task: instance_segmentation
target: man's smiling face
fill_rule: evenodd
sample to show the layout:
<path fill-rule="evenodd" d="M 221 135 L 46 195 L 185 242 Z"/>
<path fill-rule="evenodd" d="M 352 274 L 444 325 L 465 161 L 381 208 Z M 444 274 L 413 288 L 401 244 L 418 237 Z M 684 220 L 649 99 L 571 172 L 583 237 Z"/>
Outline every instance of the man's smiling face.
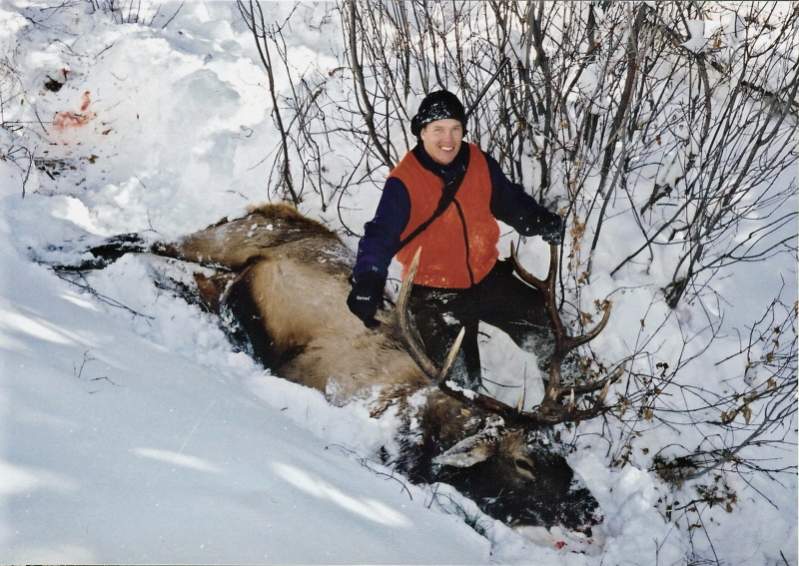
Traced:
<path fill-rule="evenodd" d="M 461 147 L 463 136 L 463 128 L 461 122 L 455 119 L 448 118 L 431 122 L 421 129 L 420 135 L 424 148 L 428 155 L 437 163 L 443 165 L 449 165 L 456 157 Z"/>

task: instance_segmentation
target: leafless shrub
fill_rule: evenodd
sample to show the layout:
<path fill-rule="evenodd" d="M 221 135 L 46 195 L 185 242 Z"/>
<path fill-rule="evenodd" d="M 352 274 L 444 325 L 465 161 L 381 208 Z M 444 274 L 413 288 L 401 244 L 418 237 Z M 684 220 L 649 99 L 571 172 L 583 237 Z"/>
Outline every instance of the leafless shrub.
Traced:
<path fill-rule="evenodd" d="M 151 0 L 127 0 L 86 0 L 93 10 L 105 12 L 111 16 L 117 24 L 141 24 L 149 26 L 157 26 L 163 29 L 167 27 L 181 11 L 185 1 L 175 2 L 155 2 Z"/>
<path fill-rule="evenodd" d="M 558 297 L 573 326 L 590 326 L 595 315 L 580 306 L 601 258 L 611 277 L 627 285 L 659 287 L 648 310 L 642 313 L 640 334 L 623 359 L 601 360 L 594 354 L 583 357 L 601 367 L 628 368 L 619 395 L 618 426 L 605 428 L 611 462 L 621 465 L 632 460 L 634 439 L 656 427 L 700 430 L 699 446 L 669 446 L 645 459 L 660 473 L 699 483 L 733 472 L 745 480 L 754 472 L 777 478 L 784 472 L 795 473 L 794 465 L 760 460 L 763 447 L 793 449 L 796 425 L 796 289 L 788 285 L 776 296 L 763 297 L 763 309 L 742 332 L 739 348 L 714 366 L 725 382 L 700 388 L 689 373 L 708 364 L 707 354 L 729 340 L 723 314 L 727 306 L 721 283 L 742 265 L 796 254 L 796 138 L 799 121 L 799 8 L 779 3 L 718 3 L 380 2 L 344 0 L 336 7 L 342 33 L 338 58 L 345 64 L 327 74 L 292 78 L 292 93 L 277 93 L 292 124 L 282 135 L 303 164 L 284 169 L 311 181 L 306 185 L 327 205 L 335 202 L 343 225 L 363 194 L 381 186 L 389 169 L 417 142 L 409 134 L 409 121 L 424 93 L 443 88 L 455 91 L 471 111 L 469 134 L 498 159 L 504 171 L 545 205 L 558 208 L 568 220 Z M 323 162 L 334 157 L 339 138 L 351 149 L 349 175 L 336 180 L 325 178 Z M 677 344 L 676 353 L 663 354 L 666 343 Z M 278 52 L 282 40 L 273 34 L 271 46 Z M 690 326 L 681 321 L 687 312 L 694 318 Z"/>
<path fill-rule="evenodd" d="M 18 113 L 11 110 L 20 106 L 24 91 L 13 57 L 13 53 L 0 54 L 0 160 L 12 164 L 14 168 L 18 170 L 21 182 L 21 194 L 24 199 L 26 195 L 27 186 L 34 164 L 34 156 L 28 144 L 22 135 L 25 126 Z"/>

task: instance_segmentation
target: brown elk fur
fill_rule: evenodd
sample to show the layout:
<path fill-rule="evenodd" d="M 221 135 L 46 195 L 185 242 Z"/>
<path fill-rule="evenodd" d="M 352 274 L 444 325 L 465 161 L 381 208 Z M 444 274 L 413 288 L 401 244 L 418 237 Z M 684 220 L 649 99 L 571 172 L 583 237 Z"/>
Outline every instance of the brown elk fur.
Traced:
<path fill-rule="evenodd" d="M 279 375 L 319 390 L 333 403 L 342 404 L 384 388 L 395 390 L 397 386 L 421 388 L 429 383 L 405 351 L 396 335 L 370 331 L 351 315 L 342 298 L 348 294 L 351 253 L 336 235 L 321 224 L 305 217 L 286 204 L 252 207 L 244 218 L 221 222 L 159 249 L 184 260 L 241 271 L 225 290 L 206 282 L 200 283 L 206 304 L 217 307 L 225 302 L 232 303 L 237 319 L 258 319 L 257 326 L 245 329 L 250 336 L 257 333 L 269 337 L 268 352 L 255 352 L 262 360 L 267 361 Z M 390 325 L 390 316 L 383 321 Z"/>

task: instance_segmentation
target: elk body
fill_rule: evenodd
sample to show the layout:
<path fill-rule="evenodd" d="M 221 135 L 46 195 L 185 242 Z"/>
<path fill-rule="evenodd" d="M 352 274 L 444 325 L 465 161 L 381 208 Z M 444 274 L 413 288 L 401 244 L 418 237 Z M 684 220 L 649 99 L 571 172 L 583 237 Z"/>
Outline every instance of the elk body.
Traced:
<path fill-rule="evenodd" d="M 255 357 L 277 375 L 321 391 L 332 404 L 343 405 L 358 401 L 368 403 L 375 418 L 394 406 L 404 424 L 397 432 L 398 453 L 384 453 L 383 458 L 416 482 L 447 482 L 475 501 L 487 513 L 514 526 L 561 526 L 588 533 L 601 519 L 595 499 L 577 480 L 563 457 L 542 444 L 536 427 L 583 416 L 572 405 L 564 405 L 559 373 L 552 369 L 545 402 L 538 413 L 523 413 L 487 397 L 458 389 L 426 358 L 422 348 L 412 340 L 403 301 L 407 299 L 407 286 L 401 291 L 399 312 L 380 311 L 381 326 L 374 330 L 366 329 L 345 307 L 354 255 L 331 230 L 284 205 L 268 205 L 252 209 L 245 217 L 223 221 L 174 242 L 145 245 L 137 235 L 119 236 L 91 249 L 92 259 L 72 269 L 100 268 L 127 252 L 148 252 L 206 266 L 216 271 L 213 276 L 195 275 L 198 297 L 206 307 L 225 316 L 232 315 Z M 602 383 L 583 387 L 579 393 L 599 389 Z"/>

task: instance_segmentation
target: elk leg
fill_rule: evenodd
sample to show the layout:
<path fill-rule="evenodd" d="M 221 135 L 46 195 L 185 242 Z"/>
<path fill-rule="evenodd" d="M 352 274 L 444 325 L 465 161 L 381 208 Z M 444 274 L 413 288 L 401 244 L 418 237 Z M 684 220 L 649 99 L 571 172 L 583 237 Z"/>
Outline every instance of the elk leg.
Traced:
<path fill-rule="evenodd" d="M 35 260 L 48 265 L 57 271 L 68 272 L 104 269 L 126 254 L 131 253 L 140 253 L 149 251 L 149 247 L 141 236 L 135 233 L 130 233 L 109 237 L 93 245 L 88 246 L 82 249 L 76 249 L 61 245 L 48 246 L 48 252 L 69 252 L 93 256 L 89 259 L 83 259 L 75 263 L 57 263 L 49 261 L 45 258 Z"/>

